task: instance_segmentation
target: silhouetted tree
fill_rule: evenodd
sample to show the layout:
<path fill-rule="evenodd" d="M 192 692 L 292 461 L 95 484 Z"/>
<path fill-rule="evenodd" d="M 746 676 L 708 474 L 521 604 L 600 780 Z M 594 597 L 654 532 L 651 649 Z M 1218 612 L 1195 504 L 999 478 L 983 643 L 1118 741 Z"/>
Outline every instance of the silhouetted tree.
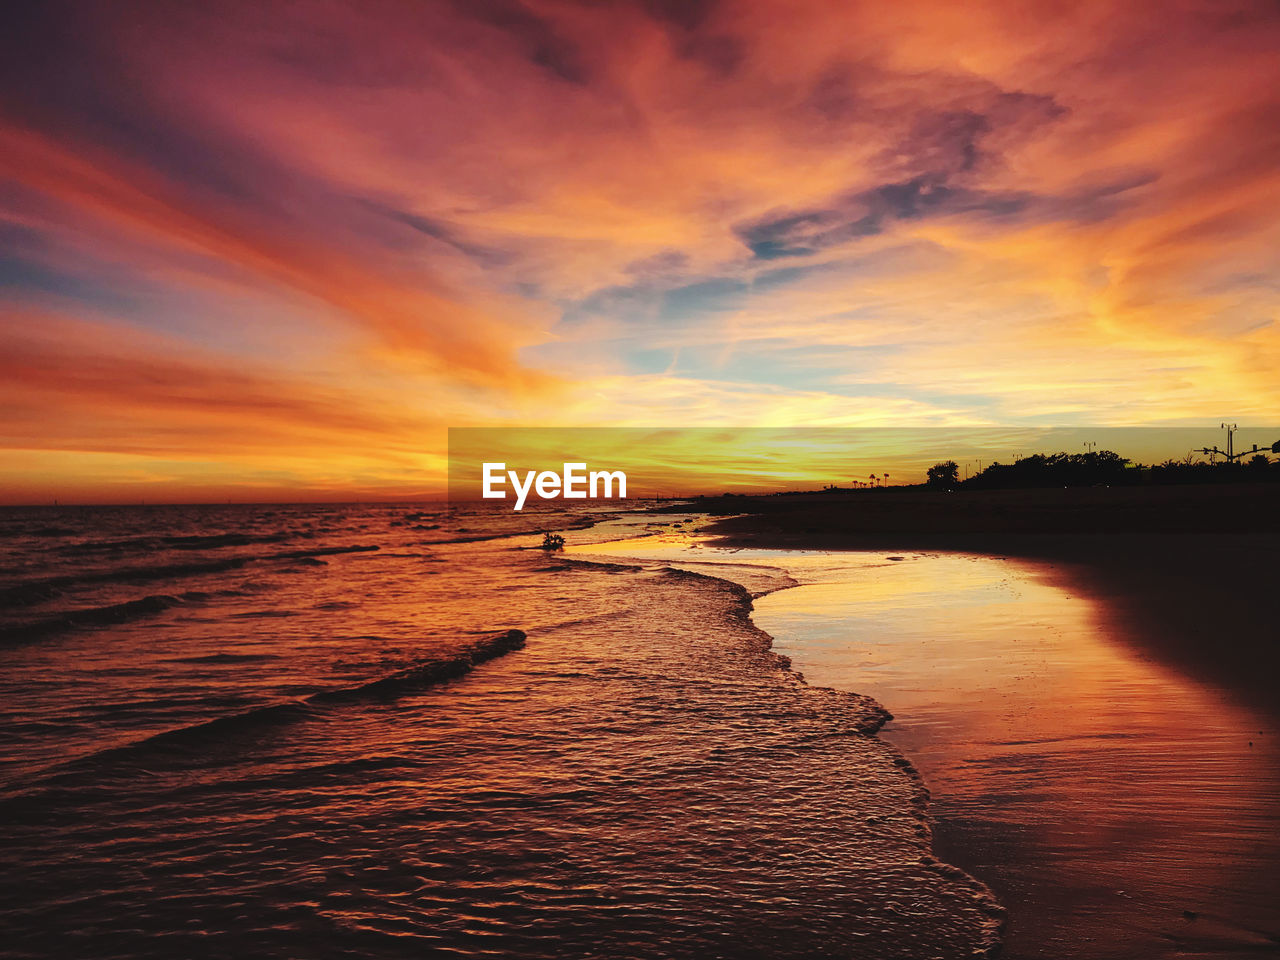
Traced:
<path fill-rule="evenodd" d="M 965 487 L 982 488 L 1020 488 L 1062 486 L 1083 486 L 1131 482 L 1132 478 L 1126 466 L 1128 461 L 1112 451 L 1102 450 L 1078 454 L 1058 453 L 1046 455 L 1040 454 L 1020 458 L 1010 465 L 996 462 L 965 482 Z"/>
<path fill-rule="evenodd" d="M 959 481 L 959 467 L 955 461 L 938 462 L 926 471 L 927 485 L 934 488 L 949 489 L 957 485 Z"/>

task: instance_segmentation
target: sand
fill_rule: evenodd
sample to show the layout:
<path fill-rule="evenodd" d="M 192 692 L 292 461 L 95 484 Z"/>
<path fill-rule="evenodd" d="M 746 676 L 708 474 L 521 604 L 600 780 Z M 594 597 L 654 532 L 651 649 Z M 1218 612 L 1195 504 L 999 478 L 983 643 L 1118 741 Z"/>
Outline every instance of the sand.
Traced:
<path fill-rule="evenodd" d="M 948 493 L 917 490 L 869 490 L 845 494 L 715 498 L 698 502 L 698 509 L 726 515 L 710 528 L 722 545 L 830 549 L 949 550 L 1036 560 L 1053 576 L 1100 599 L 1125 639 L 1148 654 L 1222 686 L 1229 694 L 1273 715 L 1280 713 L 1280 485 L 964 492 Z"/>
<path fill-rule="evenodd" d="M 1278 539 L 1263 490 L 1060 491 L 964 495 L 906 491 L 703 501 L 704 508 L 732 514 L 694 532 L 672 529 L 673 547 L 704 573 L 719 563 L 733 580 L 740 565 L 758 563 L 786 569 L 803 585 L 760 598 L 753 618 L 812 683 L 874 696 L 897 717 L 880 734 L 905 751 L 933 792 L 934 852 L 988 884 L 1009 910 L 1004 957 L 1092 960 L 1150 957 L 1256 955 L 1280 947 L 1280 915 L 1272 893 L 1280 884 L 1280 748 L 1276 720 L 1276 622 L 1268 603 Z M 1252 517 L 1250 532 L 1215 532 L 1214 524 Z M 643 549 L 663 552 L 663 536 Z"/>

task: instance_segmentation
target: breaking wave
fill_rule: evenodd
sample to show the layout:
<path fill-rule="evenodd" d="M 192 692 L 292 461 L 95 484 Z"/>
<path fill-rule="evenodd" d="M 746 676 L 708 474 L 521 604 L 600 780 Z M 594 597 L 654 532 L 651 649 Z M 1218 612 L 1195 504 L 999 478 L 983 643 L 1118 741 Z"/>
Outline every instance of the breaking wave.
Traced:
<path fill-rule="evenodd" d="M 469 644 L 452 656 L 426 660 L 376 679 L 355 685 L 319 691 L 299 700 L 271 704 L 158 733 L 137 741 L 79 757 L 62 765 L 54 776 L 42 779 L 45 784 L 54 783 L 86 766 L 95 764 L 130 765 L 145 761 L 158 752 L 203 755 L 209 745 L 224 747 L 234 738 L 307 717 L 326 707 L 369 701 L 396 699 L 462 677 L 479 665 L 525 646 L 526 635 L 522 630 L 510 629 Z M 188 659 L 183 662 L 220 663 L 246 662 L 263 658 L 221 654 Z"/>
<path fill-rule="evenodd" d="M 183 603 L 180 598 L 168 595 L 152 595 L 137 599 L 104 606 L 67 611 L 50 617 L 0 628 L 0 645 L 10 645 L 38 640 L 47 636 L 82 627 L 125 623 L 129 621 L 155 615 Z"/>

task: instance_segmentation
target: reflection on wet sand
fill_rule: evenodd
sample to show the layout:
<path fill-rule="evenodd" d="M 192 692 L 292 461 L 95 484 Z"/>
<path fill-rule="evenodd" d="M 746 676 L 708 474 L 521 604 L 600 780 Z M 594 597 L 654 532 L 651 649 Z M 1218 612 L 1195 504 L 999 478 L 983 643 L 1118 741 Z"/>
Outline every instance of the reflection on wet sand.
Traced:
<path fill-rule="evenodd" d="M 1004 956 L 1021 957 L 1231 956 L 1280 949 L 1280 910 L 1273 901 L 1280 847 L 1280 761 L 1273 721 L 1232 702 L 1224 693 L 1141 656 L 1099 604 L 1031 562 L 961 554 L 719 550 L 684 536 L 611 544 L 609 553 L 695 562 L 700 572 L 712 573 L 705 563 L 760 564 L 783 568 L 802 585 L 758 598 L 753 618 L 811 683 L 871 695 L 897 716 L 882 734 L 910 756 L 932 791 L 936 851 L 989 884 L 1010 910 Z"/>

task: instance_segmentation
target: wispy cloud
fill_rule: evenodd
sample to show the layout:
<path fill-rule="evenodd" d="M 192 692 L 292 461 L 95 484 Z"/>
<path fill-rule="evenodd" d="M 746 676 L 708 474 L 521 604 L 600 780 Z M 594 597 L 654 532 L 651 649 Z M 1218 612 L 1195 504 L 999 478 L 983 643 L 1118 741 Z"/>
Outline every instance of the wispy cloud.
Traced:
<path fill-rule="evenodd" d="M 1271 3 L 1130 5 L 1117 2 L 871 5 L 807 0 L 585 3 L 564 0 L 268 5 L 227 1 L 183 8 L 75 3 L 31 6 L 8 19 L 0 60 L 0 229 L 3 238 L 4 444 L 26 458 L 6 491 L 118 482 L 159 469 L 177 489 L 228 490 L 249 476 L 255 443 L 277 444 L 272 484 L 319 482 L 327 489 L 419 490 L 437 483 L 444 424 L 661 422 L 674 416 L 707 424 L 846 422 L 1163 422 L 1267 417 L 1280 407 L 1279 285 L 1280 19 Z M 77 475 L 75 456 L 99 458 Z"/>

